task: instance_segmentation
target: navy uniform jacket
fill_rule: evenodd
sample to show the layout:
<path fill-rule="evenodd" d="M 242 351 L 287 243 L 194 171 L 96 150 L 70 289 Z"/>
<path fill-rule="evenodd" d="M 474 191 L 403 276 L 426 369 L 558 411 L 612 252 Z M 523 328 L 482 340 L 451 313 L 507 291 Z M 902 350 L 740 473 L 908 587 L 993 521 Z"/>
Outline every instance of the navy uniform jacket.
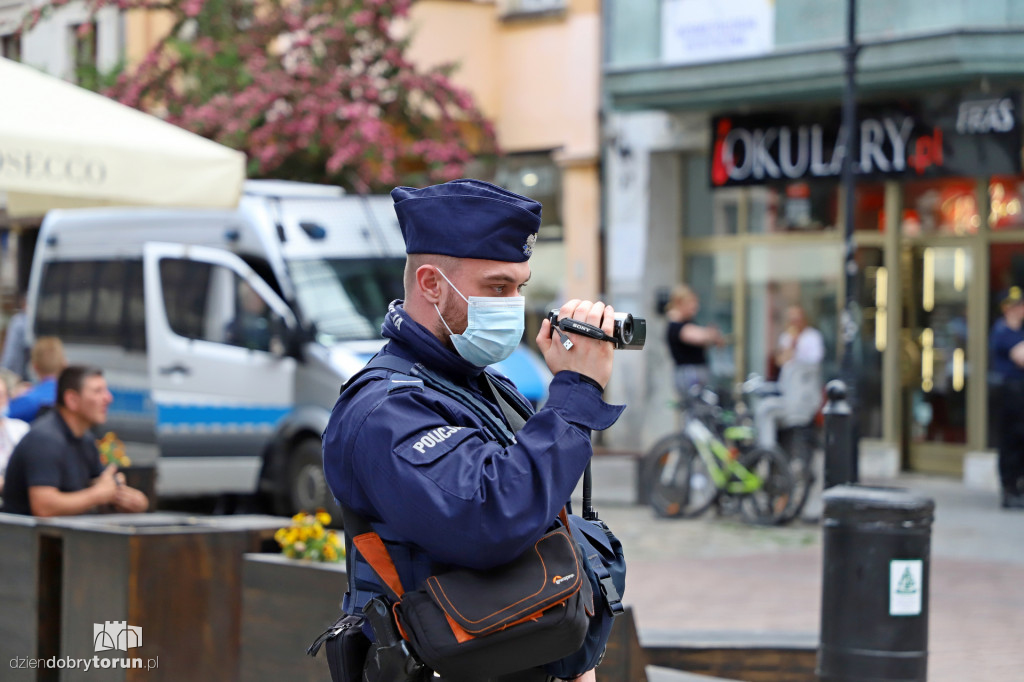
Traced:
<path fill-rule="evenodd" d="M 989 341 L 991 356 L 991 371 L 1003 382 L 1019 382 L 1024 381 L 1024 368 L 1019 367 L 1010 357 L 1010 350 L 1016 345 L 1024 340 L 1024 330 L 1013 330 L 1006 322 L 1005 318 L 1000 317 L 994 324 L 990 332 Z"/>
<path fill-rule="evenodd" d="M 325 474 L 333 494 L 343 504 L 366 518 L 388 545 L 405 589 L 415 589 L 428 575 L 449 565 L 483 569 L 506 563 L 523 552 L 547 530 L 572 493 L 592 454 L 591 430 L 611 427 L 625 407 L 605 404 L 597 387 L 574 372 L 560 371 L 550 383 L 548 402 L 516 433 L 517 443 L 503 449 L 466 407 L 407 376 L 374 369 L 357 382 L 359 389 L 347 391 L 336 403 L 323 437 Z M 489 392 L 484 393 L 482 370 L 462 359 L 416 322 L 396 302 L 392 304 L 381 331 L 389 341 L 382 352 L 417 362 L 476 393 L 501 413 Z M 356 558 L 355 593 L 346 597 L 345 610 L 351 612 L 380 590 L 372 570 Z"/>

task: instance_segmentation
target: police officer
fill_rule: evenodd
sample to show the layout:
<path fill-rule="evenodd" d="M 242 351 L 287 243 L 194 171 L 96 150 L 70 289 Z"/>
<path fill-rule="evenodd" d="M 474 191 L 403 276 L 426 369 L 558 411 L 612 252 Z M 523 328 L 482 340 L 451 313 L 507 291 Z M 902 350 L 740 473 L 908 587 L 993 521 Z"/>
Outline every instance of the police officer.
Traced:
<path fill-rule="evenodd" d="M 1024 508 L 1024 402 L 1024 296 L 1019 286 L 1013 286 L 1008 290 L 1001 303 L 1003 315 L 994 324 L 989 337 L 992 372 L 996 381 L 994 399 L 997 421 L 999 456 L 999 470 L 1002 487 L 1002 507 L 1007 508 Z"/>
<path fill-rule="evenodd" d="M 367 519 L 389 547 L 404 586 L 415 587 L 434 572 L 453 566 L 486 569 L 512 561 L 546 532 L 576 486 L 592 454 L 591 431 L 611 427 L 625 407 L 606 404 L 601 395 L 612 373 L 613 344 L 575 335 L 568 350 L 545 319 L 536 340 L 553 375 L 546 404 L 517 431 L 515 444 L 502 448 L 473 413 L 457 401 L 430 390 L 414 377 L 372 369 L 336 402 L 323 441 L 325 473 L 332 492 L 341 503 Z M 541 204 L 479 180 L 458 180 L 421 189 L 398 187 L 391 192 L 406 244 L 405 300 L 392 302 L 381 330 L 388 341 L 381 352 L 421 364 L 492 405 L 496 415 L 503 414 L 483 374 L 484 368 L 508 357 L 519 344 L 525 327 L 523 290 L 532 273 L 528 262 L 541 220 Z M 372 596 L 384 593 L 369 566 L 356 555 L 352 582 L 343 606 L 347 613 L 356 613 Z M 561 306 L 559 317 L 575 318 L 613 333 L 613 309 L 605 304 L 573 299 Z M 549 679 L 541 670 L 530 670 L 506 679 L 542 682 Z M 578 680 L 594 680 L 592 670 Z"/>

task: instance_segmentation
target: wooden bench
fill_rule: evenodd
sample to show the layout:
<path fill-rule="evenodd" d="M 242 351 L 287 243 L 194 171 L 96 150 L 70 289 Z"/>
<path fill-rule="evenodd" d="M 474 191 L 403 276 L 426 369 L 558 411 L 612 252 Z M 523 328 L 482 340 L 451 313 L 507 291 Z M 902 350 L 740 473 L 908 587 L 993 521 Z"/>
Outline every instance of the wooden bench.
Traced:
<path fill-rule="evenodd" d="M 642 638 L 638 635 L 632 610 L 627 608 L 626 613 L 616 620 L 604 660 L 597 671 L 598 682 L 675 682 L 725 680 L 748 682 L 817 682 L 815 671 L 818 644 L 816 635 L 806 634 L 728 632 L 644 631 Z"/>

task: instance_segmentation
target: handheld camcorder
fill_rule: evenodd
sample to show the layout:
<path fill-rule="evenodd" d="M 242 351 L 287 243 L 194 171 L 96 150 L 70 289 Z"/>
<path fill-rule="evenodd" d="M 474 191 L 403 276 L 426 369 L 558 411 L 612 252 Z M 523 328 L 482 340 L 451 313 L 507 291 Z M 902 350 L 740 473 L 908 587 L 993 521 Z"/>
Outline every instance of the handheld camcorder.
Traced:
<path fill-rule="evenodd" d="M 643 348 L 646 340 L 646 320 L 627 313 L 614 313 L 614 326 L 612 335 L 606 335 L 601 328 L 570 318 L 558 319 L 559 309 L 553 309 L 548 313 L 548 318 L 553 328 L 557 330 L 563 345 L 568 351 L 573 345 L 569 337 L 563 332 L 569 332 L 613 343 L 616 350 L 629 349 L 639 350 Z"/>

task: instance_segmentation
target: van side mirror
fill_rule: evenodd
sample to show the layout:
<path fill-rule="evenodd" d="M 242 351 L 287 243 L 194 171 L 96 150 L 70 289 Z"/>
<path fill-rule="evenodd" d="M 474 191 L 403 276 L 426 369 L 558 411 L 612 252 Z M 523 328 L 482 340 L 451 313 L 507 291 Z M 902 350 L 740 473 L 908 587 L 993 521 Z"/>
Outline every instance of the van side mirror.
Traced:
<path fill-rule="evenodd" d="M 295 326 L 286 325 L 283 320 L 279 318 L 280 324 L 280 333 L 275 335 L 279 341 L 277 345 L 281 352 L 274 348 L 271 349 L 274 354 L 280 357 L 293 357 L 299 360 L 303 360 L 303 346 L 315 338 L 316 330 L 313 323 L 299 323 Z"/>

